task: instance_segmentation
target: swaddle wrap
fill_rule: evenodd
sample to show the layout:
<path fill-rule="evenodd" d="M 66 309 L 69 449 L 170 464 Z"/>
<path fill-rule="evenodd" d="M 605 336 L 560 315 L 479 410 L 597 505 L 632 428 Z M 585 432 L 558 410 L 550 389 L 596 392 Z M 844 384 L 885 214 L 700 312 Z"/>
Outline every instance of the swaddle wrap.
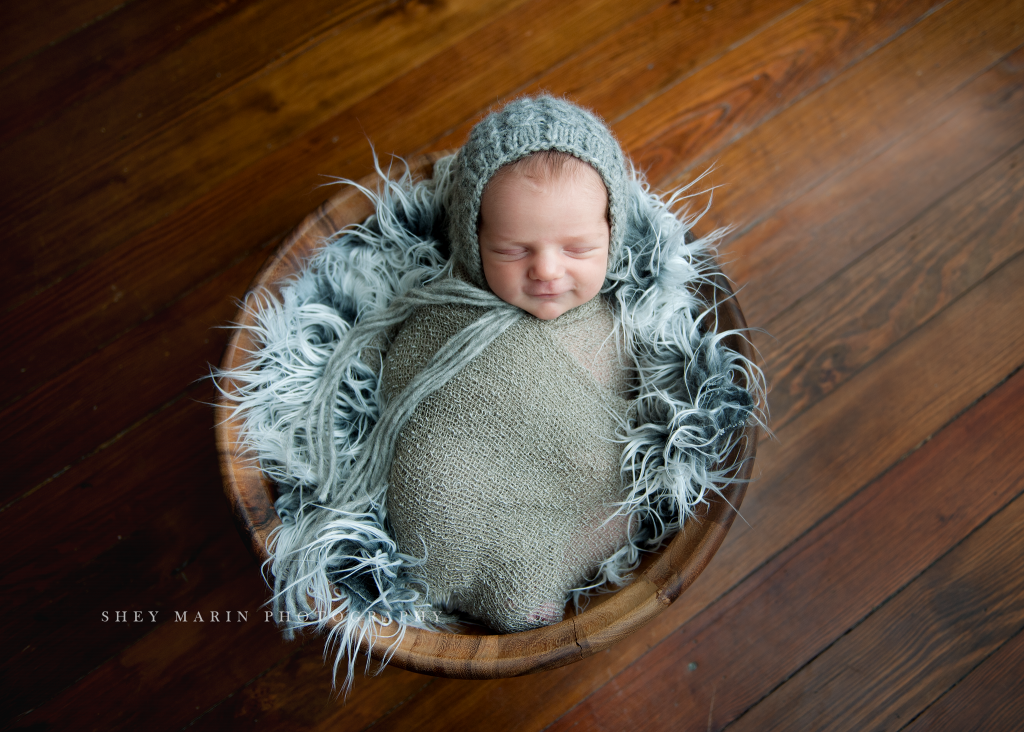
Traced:
<path fill-rule="evenodd" d="M 394 454 L 387 495 L 387 514 L 400 550 L 426 556 L 417 569 L 433 604 L 464 612 L 503 632 L 519 631 L 561 620 L 566 599 L 574 588 L 585 585 L 602 561 L 626 543 L 626 516 L 613 516 L 622 498 L 621 449 L 615 435 L 626 419 L 628 369 L 620 362 L 611 313 L 599 297 L 549 322 L 527 317 L 519 320 L 441 389 L 422 402 L 403 429 Z M 478 316 L 473 307 L 437 306 L 418 309 L 399 331 L 385 358 L 381 381 L 383 402 L 394 399 L 443 344 Z"/>

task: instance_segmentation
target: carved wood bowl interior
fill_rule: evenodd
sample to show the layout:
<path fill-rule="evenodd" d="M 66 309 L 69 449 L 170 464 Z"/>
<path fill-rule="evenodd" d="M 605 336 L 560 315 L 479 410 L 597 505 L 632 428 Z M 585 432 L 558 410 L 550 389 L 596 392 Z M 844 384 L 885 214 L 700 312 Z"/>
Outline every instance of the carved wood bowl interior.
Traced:
<path fill-rule="evenodd" d="M 392 649 L 386 639 L 360 650 L 378 660 L 393 650 L 389 663 L 412 671 L 439 676 L 480 679 L 515 676 L 569 664 L 598 652 L 647 623 L 676 599 L 708 564 L 730 528 L 745 491 L 744 481 L 723 487 L 722 498 L 713 498 L 706 512 L 687 524 L 660 552 L 646 560 L 630 584 L 611 594 L 600 596 L 581 614 L 568 613 L 561 623 L 513 634 L 481 634 L 478 628 L 462 633 L 435 632 L 409 628 L 398 648 Z M 223 400 L 218 406 L 216 436 L 225 492 L 232 505 L 238 528 L 260 562 L 267 559 L 266 541 L 270 532 L 281 522 L 274 508 L 276 490 L 252 458 L 238 447 L 239 425 Z M 371 203 L 356 188 L 346 187 L 305 219 L 265 264 L 250 288 L 246 301 L 258 290 L 279 296 L 279 283 L 300 269 L 323 239 L 348 224 L 364 221 L 373 211 Z M 243 364 L 254 344 L 250 331 L 243 327 L 236 330 L 223 356 L 222 369 L 231 369 Z M 754 465 L 757 429 L 749 426 L 738 446 L 736 479 L 748 480 Z M 718 330 L 745 329 L 746 323 L 734 297 L 718 304 Z M 428 178 L 440 153 L 417 158 L 411 165 L 414 175 Z M 733 337 L 728 344 L 752 360 L 752 348 L 746 340 Z M 252 325 L 252 317 L 244 306 L 235 317 L 240 326 Z M 372 190 L 377 186 L 375 174 L 359 182 Z M 224 388 L 231 390 L 235 385 L 225 381 Z M 722 276 L 719 285 L 729 287 Z"/>

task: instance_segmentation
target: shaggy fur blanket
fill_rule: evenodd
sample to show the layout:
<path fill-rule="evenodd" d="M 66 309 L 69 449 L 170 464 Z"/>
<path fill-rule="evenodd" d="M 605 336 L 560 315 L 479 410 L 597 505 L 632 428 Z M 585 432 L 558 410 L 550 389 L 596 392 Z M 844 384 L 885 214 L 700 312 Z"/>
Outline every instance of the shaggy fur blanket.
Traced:
<path fill-rule="evenodd" d="M 450 619 L 432 604 L 416 569 L 424 557 L 398 548 L 387 515 L 387 481 L 395 443 L 415 407 L 522 317 L 531 317 L 452 276 L 443 233 L 451 158 L 436 162 L 433 179 L 416 182 L 407 174 L 394 181 L 381 174 L 380 191 L 362 190 L 375 203 L 376 215 L 331 237 L 296 278 L 282 288 L 282 302 L 267 295 L 257 298 L 255 336 L 259 345 L 244 368 L 220 373 L 239 386 L 225 396 L 234 401 L 245 444 L 281 491 L 275 507 L 284 522 L 269 545 L 275 616 L 287 613 L 286 635 L 301 627 L 318 626 L 338 648 L 334 669 L 346 658 L 349 686 L 360 639 L 385 637 L 397 644 L 408 626 L 437 628 Z M 725 345 L 716 327 L 715 304 L 696 294 L 714 268 L 714 246 L 721 233 L 695 240 L 688 231 L 695 220 L 672 213 L 680 195 L 659 199 L 636 173 L 632 176 L 625 255 L 610 266 L 603 294 L 630 363 L 635 364 L 634 398 L 617 431 L 622 485 L 619 512 L 628 517 L 627 544 L 605 560 L 573 594 L 575 599 L 598 588 L 622 584 L 639 561 L 640 552 L 657 549 L 736 467 L 725 462 L 748 420 L 762 421 L 763 381 L 758 367 Z M 440 304 L 480 309 L 481 316 L 445 346 L 445 363 L 433 364 L 413 379 L 403 397 L 382 403 L 379 375 L 382 355 L 401 324 L 420 308 Z"/>

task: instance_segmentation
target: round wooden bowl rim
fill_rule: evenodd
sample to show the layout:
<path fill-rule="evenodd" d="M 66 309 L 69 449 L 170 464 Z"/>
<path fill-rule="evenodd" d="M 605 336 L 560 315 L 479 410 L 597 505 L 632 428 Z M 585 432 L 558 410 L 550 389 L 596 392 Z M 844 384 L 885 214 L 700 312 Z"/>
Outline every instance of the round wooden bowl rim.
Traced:
<path fill-rule="evenodd" d="M 720 497 L 712 498 L 706 512 L 687 524 L 636 579 L 599 604 L 559 623 L 521 633 L 485 635 L 457 634 L 408 628 L 397 648 L 385 635 L 369 648 L 364 640 L 361 650 L 379 660 L 389 655 L 391 664 L 421 673 L 458 678 L 492 678 L 514 676 L 568 664 L 599 652 L 653 619 L 684 591 L 707 565 L 728 532 L 741 502 L 753 467 L 757 437 L 757 429 L 749 426 L 737 450 L 736 482 L 722 488 Z M 236 327 L 220 366 L 227 371 L 244 363 L 255 344 L 247 327 L 253 324 L 251 305 L 256 297 L 279 296 L 281 281 L 298 270 L 323 239 L 346 224 L 361 221 L 373 212 L 369 200 L 350 185 L 308 215 L 269 259 L 255 279 L 237 315 Z M 238 447 L 239 421 L 234 418 L 229 401 L 222 397 L 217 406 L 216 437 L 225 493 L 231 503 L 239 530 L 257 558 L 267 562 L 266 538 L 281 522 L 274 508 L 274 490 L 252 457 Z M 734 297 L 719 303 L 719 322 L 728 330 L 747 327 Z M 436 160 L 448 153 L 435 153 L 419 157 L 409 165 L 415 175 L 428 176 Z M 753 350 L 745 339 L 733 337 L 729 344 L 751 359 Z M 358 181 L 371 190 L 377 186 L 376 174 Z M 233 391 L 234 384 L 226 381 L 222 387 Z M 718 284 L 728 287 L 724 276 Z"/>

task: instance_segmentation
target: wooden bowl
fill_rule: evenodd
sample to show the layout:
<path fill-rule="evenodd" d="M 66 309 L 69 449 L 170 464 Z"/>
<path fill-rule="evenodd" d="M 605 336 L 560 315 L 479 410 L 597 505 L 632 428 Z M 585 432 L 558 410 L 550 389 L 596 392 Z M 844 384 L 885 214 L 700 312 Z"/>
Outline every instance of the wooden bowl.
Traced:
<path fill-rule="evenodd" d="M 671 604 L 707 565 L 725 537 L 736 515 L 745 491 L 744 481 L 723 487 L 722 498 L 712 499 L 706 513 L 691 521 L 649 562 L 632 583 L 594 603 L 592 607 L 559 623 L 521 633 L 488 635 L 435 632 L 409 628 L 389 663 L 405 669 L 438 676 L 479 679 L 515 676 L 562 666 L 598 652 L 647 623 Z M 238 447 L 240 424 L 223 398 L 217 408 L 216 435 L 225 493 L 230 500 L 239 529 L 257 559 L 267 560 L 266 540 L 270 532 L 281 522 L 274 508 L 275 489 L 252 458 Z M 279 297 L 279 283 L 302 267 L 323 239 L 348 224 L 364 221 L 373 211 L 370 201 L 355 188 L 347 187 L 307 217 L 271 257 L 254 280 L 245 302 L 259 290 Z M 225 371 L 242 365 L 255 344 L 248 328 L 237 328 L 227 347 L 221 366 Z M 749 426 L 734 455 L 738 467 L 733 476 L 743 481 L 750 478 L 756 449 L 757 429 Z M 719 327 L 724 330 L 746 328 L 746 323 L 734 297 L 718 305 Z M 420 157 L 411 166 L 414 174 L 428 178 L 442 153 Z M 386 639 L 360 650 L 378 660 L 392 650 Z M 727 344 L 752 360 L 752 348 L 745 339 L 733 338 Z M 241 326 L 253 325 L 249 310 L 243 306 L 235 317 Z M 378 185 L 375 174 L 359 181 L 372 190 Z M 234 389 L 232 382 L 224 382 L 224 389 Z M 723 276 L 718 284 L 729 288 Z"/>

